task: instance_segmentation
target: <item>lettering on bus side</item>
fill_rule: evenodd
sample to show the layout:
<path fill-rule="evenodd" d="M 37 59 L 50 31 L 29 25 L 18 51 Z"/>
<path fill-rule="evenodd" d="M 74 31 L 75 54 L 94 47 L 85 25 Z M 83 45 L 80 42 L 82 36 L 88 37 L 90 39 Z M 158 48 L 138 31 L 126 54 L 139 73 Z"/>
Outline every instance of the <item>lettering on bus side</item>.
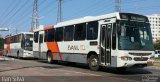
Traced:
<path fill-rule="evenodd" d="M 77 46 L 79 45 L 68 45 L 68 50 L 85 50 L 85 46 L 83 45 Z"/>

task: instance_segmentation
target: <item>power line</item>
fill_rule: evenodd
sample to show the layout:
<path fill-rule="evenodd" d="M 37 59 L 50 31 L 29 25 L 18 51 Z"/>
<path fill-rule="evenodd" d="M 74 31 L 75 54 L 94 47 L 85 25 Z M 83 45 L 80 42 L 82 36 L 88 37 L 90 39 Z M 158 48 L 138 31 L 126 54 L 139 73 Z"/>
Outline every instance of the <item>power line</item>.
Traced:
<path fill-rule="evenodd" d="M 10 11 L 6 14 L 4 16 L 2 19 L 4 19 L 2 23 L 3 25 L 3 22 L 6 23 L 4 22 L 9 15 L 15 10 L 17 5 L 19 5 L 19 2 L 17 2 L 16 5 L 14 5 Z"/>
<path fill-rule="evenodd" d="M 5 14 L 4 13 L 8 10 L 10 10 L 8 9 L 13 7 L 11 5 L 16 1 L 12 0 L 12 2 L 8 5 L 6 9 L 5 8 L 3 12 L 1 16 L 0 14 L 0 18 L 4 17 Z"/>
<path fill-rule="evenodd" d="M 17 11 L 17 9 L 19 10 L 18 8 L 12 7 L 11 8 L 14 8 L 14 10 L 12 12 L 10 11 L 9 12 L 11 12 L 11 13 L 9 13 L 9 15 L 8 16 L 4 16 L 4 15 L 7 15 L 7 14 L 3 14 L 4 17 L 5 17 L 4 20 L 7 20 L 7 22 L 5 22 L 5 25 L 6 23 L 9 23 L 11 22 L 16 25 L 16 24 L 21 24 L 21 25 L 24 25 L 25 24 L 25 27 L 28 24 L 29 21 L 28 20 L 29 20 L 29 15 L 31 13 L 31 10 L 25 8 L 25 9 L 23 9 L 23 13 L 21 15 L 20 12 L 18 12 L 14 15 L 15 12 Z M 84 15 L 85 14 L 86 15 L 86 14 L 94 14 L 98 12 L 105 11 L 107 10 L 107 7 L 111 7 L 111 5 L 108 5 L 108 4 L 104 3 L 107 7 L 102 8 L 104 5 L 100 5 L 98 6 L 99 3 L 96 4 L 96 6 L 93 5 L 93 6 L 90 7 L 91 9 L 89 9 L 89 7 L 86 8 L 86 9 L 82 9 L 83 11 L 81 12 L 76 11 L 75 13 L 73 12 L 70 14 L 70 16 L 67 16 L 67 18 L 71 16 L 72 17 L 75 15 L 75 16 L 78 16 L 78 15 Z M 51 7 L 51 5 L 49 5 L 49 4 L 51 4 L 51 3 L 48 4 L 48 6 L 46 6 L 46 7 L 44 6 L 40 8 L 43 8 L 43 9 L 40 9 L 43 10 L 41 12 L 43 12 L 41 14 L 43 13 L 43 14 L 48 15 L 48 14 L 52 14 L 53 17 L 53 14 L 56 14 L 56 13 L 54 13 L 52 14 L 52 12 L 49 11 L 54 8 L 53 7 Z M 137 8 L 137 10 L 144 10 L 144 9 L 147 9 L 146 11 L 149 9 L 147 7 L 140 7 L 140 8 Z M 135 7 L 134 6 L 131 6 L 135 8 L 132 9 L 132 8 L 129 8 L 129 10 L 133 10 L 133 9 L 136 10 Z M 40 4 L 37 5 L 40 6 L 40 4 L 45 4 L 43 3 L 44 1 L 47 1 L 47 0 L 43 0 L 43 2 L 40 3 Z M 63 0 L 63 3 L 61 5 L 63 5 L 64 2 L 65 2 L 65 0 Z M 29 8 L 29 7 L 32 7 L 28 5 L 26 6 Z M 158 7 L 154 7 L 153 9 L 158 8 Z M 136 1 L 136 2 L 141 2 L 141 1 Z M 11 6 L 14 6 L 14 4 L 12 4 Z M 11 15 L 15 17 L 10 17 Z M 20 9 L 22 13 L 22 9 Z M 126 5 L 129 5 L 130 3 Z M 49 2 L 50 0 L 48 0 Z M 88 5 L 90 5 L 89 3 Z M 43 7 L 45 7 L 44 9 Z M 113 6 L 112 8 L 114 8 Z M 8 10 L 10 9 L 8 8 Z M 24 16 L 23 18 L 22 16 Z M 2 22 L 4 22 L 3 20 Z M 99 1 L 102 2 L 102 1 Z M 126 8 L 123 8 L 126 9 Z M 114 10 L 114 9 L 111 9 Z M 20 14 L 20 17 L 19 14 Z M 63 16 L 62 19 L 63 19 Z M 54 19 L 55 20 L 56 18 Z M 48 7 L 46 8 L 46 7 Z M 95 7 L 93 8 L 93 7 Z M 151 10 L 151 8 L 150 9 Z M 9 20 L 8 19 L 9 18 Z M 55 21 L 55 22 L 57 22 Z M 32 0 L 31 0 L 32 1 Z M 42 1 L 42 0 L 41 1 Z M 122 1 L 122 0 L 121 0 Z M 110 1 L 109 1 L 110 2 Z M 113 1 L 114 2 L 114 1 Z M 129 1 L 128 1 L 129 2 Z M 15 2 L 14 2 L 15 3 Z M 92 4 L 93 4 L 93 3 Z M 17 4 L 16 5 L 17 5 Z M 18 4 L 19 5 L 19 4 Z M 52 5 L 53 5 L 53 4 Z M 55 8 L 55 7 L 54 7 Z M 100 7 L 101 7 L 101 8 Z M 128 7 L 127 7 L 128 8 Z M 56 9 L 57 10 L 57 9 Z M 121 9 L 120 9 L 121 10 Z M 86 11 L 86 12 L 85 12 Z M 7 12 L 8 13 L 8 12 Z M 28 13 L 27 13 L 28 12 Z M 18 14 L 18 15 L 17 15 Z M 13 18 L 14 18 L 14 19 Z M 16 18 L 16 19 L 15 19 Z M 17 19 L 18 18 L 18 19 Z M 14 21 L 15 20 L 15 21 Z M 13 22 L 12 21 L 13 21 Z M 17 22 L 18 21 L 18 22 Z M 15 22 L 15 23 L 14 23 Z M 27 22 L 27 23 L 26 23 Z"/>
<path fill-rule="evenodd" d="M 23 13 L 21 17 L 22 18 L 16 19 L 20 21 L 12 24 L 17 25 L 15 24 L 19 25 L 24 24 L 24 21 L 26 25 L 26 22 L 30 21 L 28 20 L 30 17 L 30 13 L 33 11 L 28 11 L 24 13 Z M 44 5 L 42 3 L 47 0 L 44 0 L 40 2 L 41 3 L 37 5 L 39 6 Z M 33 5 L 34 4 L 30 5 L 29 6 L 29 7 Z M 25 10 L 30 10 L 28 8 Z M 21 20 L 22 19 L 24 20 Z M 14 20 L 14 22 L 15 22 L 15 21 Z"/>
<path fill-rule="evenodd" d="M 69 16 L 67 16 L 67 20 L 79 15 L 81 15 L 81 14 L 86 12 L 92 10 L 92 7 L 95 7 L 96 8 L 95 4 L 96 6 L 98 2 L 98 4 L 103 2 L 101 1 L 102 2 L 96 1 L 95 2 L 89 5 L 88 4 L 86 8 L 88 9 L 82 9 L 81 7 L 81 10 L 74 12 L 72 10 L 72 14 Z M 80 12 L 81 12 L 81 13 L 80 14 Z"/>
<path fill-rule="evenodd" d="M 45 12 L 44 11 L 45 11 L 50 8 L 54 8 L 50 6 L 47 5 L 53 5 L 57 3 L 54 3 L 50 2 L 50 3 L 40 9 L 39 8 L 39 13 L 43 14 L 44 13 L 48 14 Z M 43 11 L 43 12 L 42 12 L 42 11 Z"/>
<path fill-rule="evenodd" d="M 30 18 L 30 16 L 29 17 L 30 13 L 32 12 L 31 9 L 28 9 L 28 6 L 27 9 L 24 9 L 25 11 L 21 14 L 21 17 L 18 18 L 17 20 L 20 20 L 19 22 L 13 21 L 11 24 L 16 24 L 17 23 L 18 24 L 24 23 L 26 21 L 27 21 L 26 18 Z M 46 0 L 41 1 L 40 4 L 38 4 L 39 6 L 44 5 L 42 3 L 44 3 L 44 1 L 46 1 Z M 29 7 L 32 6 L 33 4 L 30 4 Z M 23 19 L 22 21 L 21 19 Z M 26 11 L 27 10 L 27 11 Z M 24 20 L 25 20 L 25 21 Z M 15 22 L 15 23 L 14 23 Z"/>
<path fill-rule="evenodd" d="M 59 8 L 56 6 L 52 7 L 48 6 L 44 7 L 42 7 L 44 8 L 40 10 L 44 10 L 42 13 L 39 11 L 41 14 L 42 15 L 48 14 L 47 15 L 52 12 L 49 12 L 54 9 Z M 63 1 L 62 5 L 71 1 L 73 0 L 66 0 L 68 1 Z M 47 5 L 50 5 L 55 4 L 51 2 L 51 3 Z M 44 11 L 45 11 L 45 12 L 44 13 Z"/>
<path fill-rule="evenodd" d="M 28 0 L 26 0 L 19 8 L 18 7 L 16 11 L 15 9 L 15 11 L 10 17 L 8 20 L 6 20 L 2 26 L 5 25 L 6 22 L 9 24 L 9 20 L 11 20 L 24 8 L 28 3 Z M 10 21 L 11 22 L 13 21 Z"/>
<path fill-rule="evenodd" d="M 84 8 L 82 9 L 81 7 L 81 10 L 77 11 L 74 13 L 72 13 L 69 17 L 68 15 L 66 19 L 68 20 L 76 17 L 81 15 L 82 16 L 83 14 L 83 17 L 85 13 L 85 17 L 87 15 L 92 15 L 98 12 L 99 11 L 103 10 L 104 11 L 106 9 L 110 9 L 113 7 L 111 5 L 114 3 L 111 1 L 106 4 L 105 2 L 101 1 L 97 1 L 99 0 L 95 1 L 94 3 L 90 4 L 86 7 L 85 6 L 85 10 Z M 95 5 L 96 5 L 96 6 L 95 7 Z M 98 6 L 98 7 L 97 8 L 97 6 Z M 86 10 L 86 8 L 87 8 L 87 9 Z"/>

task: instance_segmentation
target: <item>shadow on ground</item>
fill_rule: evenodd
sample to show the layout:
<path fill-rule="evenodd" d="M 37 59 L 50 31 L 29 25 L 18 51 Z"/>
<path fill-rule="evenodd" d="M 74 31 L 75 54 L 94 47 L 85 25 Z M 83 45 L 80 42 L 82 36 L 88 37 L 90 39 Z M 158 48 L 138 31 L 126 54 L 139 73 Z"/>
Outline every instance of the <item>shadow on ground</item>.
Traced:
<path fill-rule="evenodd" d="M 115 74 L 124 75 L 131 75 L 135 74 L 133 75 L 140 74 L 151 74 L 153 73 L 149 71 L 149 70 L 141 68 L 128 68 L 126 71 L 122 72 L 117 71 L 116 68 L 110 67 L 102 67 L 99 71 L 99 72 L 103 72 Z M 54 61 L 54 64 L 57 65 L 65 66 L 70 67 L 79 68 L 87 70 L 90 70 L 87 64 L 76 63 L 70 62 L 66 62 Z M 38 62 L 45 63 L 47 63 L 47 61 L 43 60 L 38 60 Z M 53 68 L 47 67 L 51 69 Z"/>
<path fill-rule="evenodd" d="M 48 69 L 60 69 L 64 67 L 66 68 L 66 67 L 70 68 L 69 67 L 77 68 L 86 69 L 84 70 L 89 70 L 89 68 L 87 64 L 76 63 L 70 62 L 55 61 L 54 60 L 54 65 L 55 65 L 57 66 L 52 66 L 50 63 L 49 66 L 43 66 L 45 65 L 37 66 L 31 66 L 19 68 L 16 69 L 20 69 L 27 68 L 42 67 Z M 129 75 L 144 74 L 151 74 L 153 73 L 149 71 L 149 70 L 141 68 L 130 68 L 123 72 L 116 71 L 116 68 L 108 67 L 106 68 L 105 67 L 101 68 L 98 72 L 103 72 L 115 74 L 122 75 Z M 32 58 L 28 58 L 30 59 L 21 59 L 23 60 L 32 61 L 36 61 L 36 62 L 48 64 L 46 60 L 40 60 L 36 59 L 36 60 Z M 15 69 L 10 69 L 13 70 L 17 70 Z M 0 72 L 2 72 L 1 70 Z"/>

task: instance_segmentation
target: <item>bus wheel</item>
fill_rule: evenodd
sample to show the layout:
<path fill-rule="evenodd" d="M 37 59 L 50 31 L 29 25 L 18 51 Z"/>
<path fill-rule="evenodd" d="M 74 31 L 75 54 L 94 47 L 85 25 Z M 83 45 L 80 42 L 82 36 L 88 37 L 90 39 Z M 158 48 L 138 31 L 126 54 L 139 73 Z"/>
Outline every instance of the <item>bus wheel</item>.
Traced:
<path fill-rule="evenodd" d="M 89 59 L 89 67 L 91 70 L 96 71 L 98 70 L 100 66 L 99 65 L 99 61 L 97 56 L 95 55 L 91 55 Z"/>
<path fill-rule="evenodd" d="M 53 63 L 52 54 L 53 53 L 49 52 L 47 54 L 47 59 L 48 63 L 52 63 L 51 64 Z"/>

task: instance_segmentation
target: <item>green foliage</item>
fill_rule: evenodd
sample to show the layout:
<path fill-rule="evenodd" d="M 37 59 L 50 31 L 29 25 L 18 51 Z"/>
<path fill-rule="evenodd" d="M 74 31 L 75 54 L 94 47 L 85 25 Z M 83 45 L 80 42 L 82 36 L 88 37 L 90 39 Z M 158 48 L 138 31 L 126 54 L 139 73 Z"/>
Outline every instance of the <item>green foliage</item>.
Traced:
<path fill-rule="evenodd" d="M 3 38 L 0 38 L 0 49 L 3 49 L 4 47 L 4 43 Z"/>
<path fill-rule="evenodd" d="M 157 40 L 155 44 L 154 42 L 154 46 L 155 50 L 160 50 L 160 40 Z"/>
<path fill-rule="evenodd" d="M 154 49 L 156 50 L 160 50 L 160 45 L 154 44 Z"/>

